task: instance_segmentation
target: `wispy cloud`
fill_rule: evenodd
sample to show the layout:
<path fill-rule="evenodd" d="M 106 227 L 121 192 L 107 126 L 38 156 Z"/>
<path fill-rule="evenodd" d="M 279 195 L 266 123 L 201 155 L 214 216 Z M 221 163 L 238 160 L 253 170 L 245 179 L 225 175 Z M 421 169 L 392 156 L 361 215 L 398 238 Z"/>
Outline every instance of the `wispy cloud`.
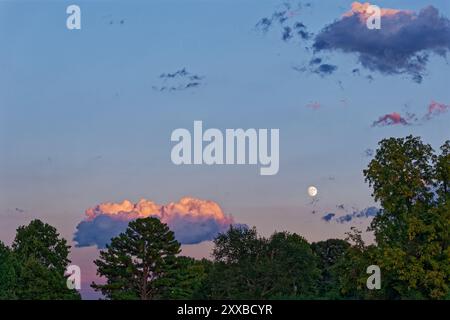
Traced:
<path fill-rule="evenodd" d="M 332 220 L 336 215 L 335 213 L 329 213 L 325 214 L 322 218 L 324 220 L 328 222 Z"/>
<path fill-rule="evenodd" d="M 338 216 L 334 213 L 328 213 L 323 216 L 322 219 L 323 220 L 327 222 L 334 221 L 340 224 L 346 223 L 350 222 L 355 219 L 360 219 L 371 218 L 376 216 L 380 214 L 380 209 L 379 209 L 375 207 L 369 207 L 359 211 L 357 210 L 347 214 L 340 216 Z"/>
<path fill-rule="evenodd" d="M 303 73 L 307 73 L 319 75 L 319 76 L 323 77 L 331 75 L 337 71 L 338 67 L 338 66 L 327 63 L 321 63 L 322 59 L 317 57 L 313 57 L 307 66 L 293 66 L 292 69 L 298 72 Z"/>
<path fill-rule="evenodd" d="M 426 113 L 423 118 L 425 120 L 430 120 L 435 117 L 443 114 L 449 111 L 450 109 L 450 105 L 442 104 L 444 103 L 439 103 L 435 101 L 432 101 L 429 105 Z"/>
<path fill-rule="evenodd" d="M 192 73 L 186 70 L 186 68 L 182 68 L 173 72 L 159 74 L 160 85 L 154 85 L 153 89 L 160 92 L 167 91 L 180 91 L 195 88 L 201 86 L 204 79 L 204 77 L 197 74 Z"/>
<path fill-rule="evenodd" d="M 318 110 L 323 106 L 318 102 L 311 102 L 307 104 L 306 107 L 314 110 Z"/>
<path fill-rule="evenodd" d="M 308 31 L 306 26 L 301 21 L 293 21 L 303 10 L 303 9 L 311 7 L 311 3 L 302 4 L 300 1 L 295 6 L 288 2 L 285 2 L 281 7 L 273 12 L 270 16 L 261 18 L 256 24 L 255 28 L 263 33 L 267 33 L 270 30 L 278 26 L 281 30 L 281 39 L 286 42 L 296 37 L 301 40 L 307 40 L 311 39 L 313 35 Z"/>
<path fill-rule="evenodd" d="M 391 113 L 383 115 L 379 119 L 375 121 L 372 125 L 374 127 L 378 126 L 379 127 L 397 125 L 408 125 L 410 124 L 407 119 L 396 112 Z"/>
<path fill-rule="evenodd" d="M 382 116 L 371 125 L 374 127 L 379 127 L 397 125 L 419 125 L 431 120 L 446 113 L 450 110 L 450 105 L 445 104 L 434 101 L 432 101 L 427 107 L 425 114 L 421 118 L 417 117 L 415 113 L 407 112 L 403 115 L 395 112 L 388 114 Z"/>
<path fill-rule="evenodd" d="M 364 151 L 364 155 L 367 157 L 373 157 L 374 153 L 375 153 L 373 149 L 369 148 Z"/>
<path fill-rule="evenodd" d="M 326 64 L 322 64 L 316 68 L 311 71 L 323 77 L 324 76 L 333 74 L 338 68 L 336 65 Z"/>

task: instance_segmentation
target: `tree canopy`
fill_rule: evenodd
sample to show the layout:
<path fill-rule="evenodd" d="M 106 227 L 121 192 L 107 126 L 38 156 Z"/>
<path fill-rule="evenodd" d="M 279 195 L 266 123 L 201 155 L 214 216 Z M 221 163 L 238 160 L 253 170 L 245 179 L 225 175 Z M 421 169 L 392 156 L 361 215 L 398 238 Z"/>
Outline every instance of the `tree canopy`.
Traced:
<path fill-rule="evenodd" d="M 111 299 L 138 299 L 145 300 L 157 298 L 164 292 L 164 286 L 167 282 L 166 277 L 175 266 L 176 255 L 180 252 L 180 244 L 175 240 L 174 233 L 170 231 L 167 225 L 160 222 L 158 218 L 148 217 L 150 218 L 138 219 L 130 222 L 125 232 L 112 239 L 106 250 L 100 251 L 100 257 L 94 262 L 97 266 L 98 274 L 106 278 L 106 284 L 99 284 L 93 283 L 92 287 Z"/>
<path fill-rule="evenodd" d="M 332 239 L 311 243 L 296 233 L 276 232 L 267 237 L 259 235 L 255 227 L 230 227 L 226 232 L 218 235 L 213 242 L 212 260 L 180 256 L 180 244 L 169 227 L 158 219 L 152 217 L 131 221 L 126 230 L 111 241 L 94 262 L 98 273 L 106 282 L 92 283 L 92 287 L 109 299 L 364 299 L 450 299 L 450 141 L 446 141 L 437 153 L 417 137 L 409 136 L 404 138 L 389 138 L 381 141 L 373 159 L 363 173 L 381 209 L 373 219 L 368 230 L 374 234 L 374 242 L 367 246 L 362 239 L 362 232 L 352 227 L 345 240 Z M 11 249 L 0 241 L 0 299 L 80 299 L 78 292 L 67 288 L 64 272 L 69 264 L 70 247 L 54 227 L 39 220 L 32 220 L 29 225 L 19 227 Z M 369 290 L 366 285 L 368 277 L 367 268 L 372 265 L 379 266 L 381 271 L 381 289 Z"/>
<path fill-rule="evenodd" d="M 405 138 L 391 138 L 382 140 L 374 158 L 364 172 L 366 180 L 373 189 L 373 196 L 382 206 L 381 214 L 374 218 L 369 229 L 374 232 L 377 244 L 376 261 L 382 269 L 389 289 L 388 298 L 443 298 L 449 294 L 450 272 L 450 233 L 450 192 L 449 188 L 450 178 L 450 141 L 446 141 L 437 155 L 429 144 L 424 144 L 419 137 L 409 136 Z"/>
<path fill-rule="evenodd" d="M 65 239 L 61 238 L 59 234 L 55 228 L 38 220 L 32 220 L 29 225 L 19 227 L 11 249 L 0 243 L 0 299 L 6 299 L 45 300 L 80 299 L 80 295 L 76 290 L 72 290 L 67 287 L 67 277 L 65 273 L 67 267 L 70 262 L 68 258 L 70 247 Z"/>

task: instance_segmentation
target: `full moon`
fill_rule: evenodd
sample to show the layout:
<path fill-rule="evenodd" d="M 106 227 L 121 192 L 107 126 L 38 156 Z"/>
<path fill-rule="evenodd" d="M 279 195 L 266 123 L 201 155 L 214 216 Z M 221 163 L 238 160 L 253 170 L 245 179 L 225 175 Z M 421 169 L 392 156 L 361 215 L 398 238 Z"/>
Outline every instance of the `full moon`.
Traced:
<path fill-rule="evenodd" d="M 317 195 L 318 191 L 316 187 L 312 186 L 311 186 L 309 187 L 308 188 L 308 195 L 311 197 L 313 197 Z"/>

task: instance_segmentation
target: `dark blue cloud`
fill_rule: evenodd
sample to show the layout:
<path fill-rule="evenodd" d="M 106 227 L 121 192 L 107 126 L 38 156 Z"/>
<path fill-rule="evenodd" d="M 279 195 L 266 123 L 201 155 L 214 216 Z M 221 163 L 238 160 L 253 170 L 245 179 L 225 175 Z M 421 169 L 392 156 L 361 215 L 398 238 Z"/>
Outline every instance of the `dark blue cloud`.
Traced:
<path fill-rule="evenodd" d="M 171 73 L 164 73 L 160 74 L 159 78 L 161 83 L 158 85 L 152 86 L 154 90 L 162 92 L 167 91 L 171 92 L 172 91 L 180 91 L 188 89 L 196 88 L 202 85 L 202 81 L 204 77 L 190 72 L 185 69 L 187 68 L 183 68 Z"/>
<path fill-rule="evenodd" d="M 322 59 L 320 58 L 312 58 L 310 61 L 308 66 L 293 66 L 292 69 L 298 72 L 303 73 L 307 73 L 316 74 L 322 77 L 328 76 L 333 74 L 338 68 L 336 65 L 332 65 L 327 63 L 322 63 Z"/>
<path fill-rule="evenodd" d="M 332 74 L 336 71 L 338 67 L 334 65 L 328 64 L 321 64 L 318 68 L 314 69 L 313 72 L 322 76 L 330 75 Z"/>
<path fill-rule="evenodd" d="M 366 157 L 373 157 L 375 152 L 374 151 L 374 150 L 369 148 L 365 150 L 364 153 Z"/>
<path fill-rule="evenodd" d="M 292 22 L 292 21 L 298 14 L 303 8 L 307 8 L 312 7 L 310 3 L 303 5 L 300 1 L 296 6 L 292 6 L 289 2 L 284 2 L 281 8 L 275 11 L 268 17 L 263 17 L 256 23 L 255 28 L 266 34 L 270 29 L 278 26 L 282 28 L 281 35 L 282 40 L 286 42 L 294 38 L 294 35 L 297 35 L 299 39 L 303 40 L 307 40 L 311 39 L 313 35 L 309 33 L 306 26 L 302 22 L 298 21 Z"/>
<path fill-rule="evenodd" d="M 291 39 L 293 37 L 292 33 L 292 29 L 289 27 L 287 26 L 283 28 L 282 39 L 283 41 L 287 41 Z"/>
<path fill-rule="evenodd" d="M 299 35 L 301 39 L 305 40 L 309 40 L 312 38 L 313 34 L 308 32 L 307 28 L 304 24 L 300 22 L 296 22 L 293 26 L 293 28 L 297 34 L 298 35 Z"/>
<path fill-rule="evenodd" d="M 337 216 L 336 213 L 328 213 L 323 216 L 322 219 L 323 220 L 327 222 L 334 221 L 341 224 L 345 223 L 350 222 L 355 219 L 361 219 L 374 217 L 380 214 L 380 209 L 379 209 L 375 207 L 369 207 L 360 211 L 357 210 L 351 213 L 346 214 L 341 216 Z M 344 205 L 342 204 L 337 206 L 338 209 L 343 210 L 345 209 Z"/>
<path fill-rule="evenodd" d="M 418 14 L 407 11 L 400 11 L 396 14 L 382 16 L 382 24 L 381 29 L 377 30 L 368 29 L 361 13 L 343 17 L 327 26 L 315 37 L 313 48 L 315 52 L 328 51 L 340 51 L 346 53 L 353 53 L 357 55 L 360 64 L 366 69 L 388 75 L 403 74 L 409 74 L 414 81 L 420 83 L 425 73 L 430 54 L 445 56 L 450 49 L 450 20 L 441 16 L 436 8 L 430 6 L 421 10 Z M 353 69 L 355 74 L 357 69 Z"/>
<path fill-rule="evenodd" d="M 261 30 L 262 32 L 267 33 L 270 28 L 272 25 L 272 19 L 265 17 L 264 17 L 256 24 L 256 28 Z"/>
<path fill-rule="evenodd" d="M 329 213 L 325 215 L 321 218 L 324 220 L 328 222 L 332 220 L 335 216 L 335 213 Z"/>
<path fill-rule="evenodd" d="M 380 209 L 379 209 L 375 207 L 369 207 L 360 211 L 355 211 L 352 213 L 347 214 L 343 216 L 337 217 L 335 218 L 336 222 L 341 223 L 345 223 L 350 222 L 355 219 L 357 219 L 368 218 L 377 216 L 380 212 Z"/>
<path fill-rule="evenodd" d="M 315 58 L 313 58 L 311 59 L 309 64 L 312 66 L 313 65 L 321 64 L 322 63 L 322 59 L 317 57 Z"/>
<path fill-rule="evenodd" d="M 78 247 L 97 246 L 99 248 L 105 248 L 112 238 L 116 236 L 125 231 L 128 225 L 129 221 L 120 220 L 110 216 L 104 215 L 100 215 L 89 221 L 82 221 L 77 225 L 75 234 L 73 239 L 76 243 L 77 248 Z"/>
<path fill-rule="evenodd" d="M 160 78 L 164 79 L 168 79 L 180 77 L 184 77 L 189 75 L 189 74 L 186 70 L 186 68 L 185 68 L 178 70 L 172 73 L 164 73 L 160 75 Z"/>
<path fill-rule="evenodd" d="M 113 216 L 101 214 L 90 220 L 80 222 L 77 226 L 73 241 L 76 242 L 76 247 L 96 246 L 101 249 L 106 247 L 110 240 L 126 230 L 128 223 L 135 219 L 129 219 L 124 215 Z M 216 219 L 209 217 L 203 217 L 175 215 L 168 224 L 169 228 L 173 231 L 177 240 L 182 244 L 197 244 L 204 241 L 213 240 L 218 234 L 226 232 L 231 224 L 234 227 L 241 227 L 246 228 L 246 224 L 238 224 L 234 223 L 227 225 Z"/>

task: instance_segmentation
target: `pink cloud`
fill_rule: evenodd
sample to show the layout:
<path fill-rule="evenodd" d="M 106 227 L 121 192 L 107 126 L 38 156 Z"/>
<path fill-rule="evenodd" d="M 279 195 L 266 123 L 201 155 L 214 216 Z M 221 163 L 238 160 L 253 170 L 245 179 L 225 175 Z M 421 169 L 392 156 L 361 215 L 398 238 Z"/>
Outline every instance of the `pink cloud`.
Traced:
<path fill-rule="evenodd" d="M 158 218 L 162 222 L 168 225 L 171 230 L 175 233 L 175 237 L 183 244 L 194 244 L 214 239 L 220 233 L 227 231 L 230 225 L 235 225 L 233 217 L 224 213 L 222 209 L 215 201 L 203 200 L 190 197 L 184 197 L 177 202 L 161 205 L 149 200 L 143 199 L 136 203 L 127 200 L 117 203 L 109 202 L 100 204 L 86 210 L 86 219 L 78 224 L 74 237 L 78 247 L 82 247 L 95 245 L 101 249 L 114 237 L 125 230 L 129 222 L 135 219 L 141 218 L 152 217 Z"/>
<path fill-rule="evenodd" d="M 427 112 L 424 117 L 425 120 L 429 120 L 436 116 L 440 115 L 447 112 L 450 108 L 450 105 L 445 105 L 447 104 L 440 103 L 433 101 L 429 104 Z"/>
<path fill-rule="evenodd" d="M 387 114 L 382 116 L 376 121 L 372 124 L 373 127 L 377 126 L 381 126 L 402 125 L 408 125 L 410 124 L 407 119 L 406 119 L 396 112 L 392 112 L 394 113 Z"/>
<path fill-rule="evenodd" d="M 307 103 L 306 107 L 311 109 L 316 110 L 320 109 L 322 107 L 320 103 L 318 102 L 312 102 L 308 104 Z"/>

